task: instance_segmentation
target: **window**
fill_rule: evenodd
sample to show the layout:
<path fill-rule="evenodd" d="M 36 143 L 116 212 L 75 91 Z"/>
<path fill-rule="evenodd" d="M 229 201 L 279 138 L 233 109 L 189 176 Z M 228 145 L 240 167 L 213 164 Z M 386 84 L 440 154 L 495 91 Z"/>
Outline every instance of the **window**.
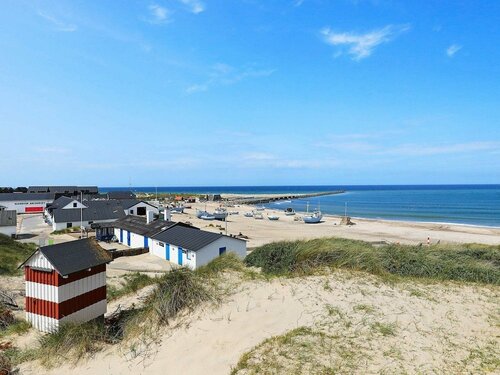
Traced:
<path fill-rule="evenodd" d="M 166 245 L 164 243 L 160 242 L 158 243 L 160 247 L 164 247 Z"/>
<path fill-rule="evenodd" d="M 77 207 L 77 203 L 75 201 L 73 204 L 74 209 L 75 208 Z"/>
<path fill-rule="evenodd" d="M 130 214 L 133 215 L 134 214 L 134 210 L 132 209 L 130 209 Z"/>
<path fill-rule="evenodd" d="M 69 221 L 66 225 L 66 228 L 68 228 L 72 227 L 72 223 L 70 222 Z"/>
<path fill-rule="evenodd" d="M 145 216 L 146 214 L 146 207 L 138 207 L 137 210 L 137 215 L 140 216 Z"/>

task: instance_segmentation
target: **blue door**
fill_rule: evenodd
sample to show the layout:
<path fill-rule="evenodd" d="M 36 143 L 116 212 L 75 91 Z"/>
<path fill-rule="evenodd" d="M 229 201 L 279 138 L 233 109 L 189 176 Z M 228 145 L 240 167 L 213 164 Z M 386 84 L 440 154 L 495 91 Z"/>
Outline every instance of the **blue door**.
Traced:
<path fill-rule="evenodd" d="M 123 243 L 123 229 L 120 229 L 120 243 Z"/>
<path fill-rule="evenodd" d="M 148 239 L 145 235 L 144 237 L 144 248 L 149 248 L 148 243 Z"/>
<path fill-rule="evenodd" d="M 220 248 L 219 249 L 219 255 L 221 255 L 225 253 L 226 251 L 226 247 L 222 247 Z"/>
<path fill-rule="evenodd" d="M 165 252 L 166 260 L 170 261 L 170 246 L 169 244 L 165 244 Z"/>
<path fill-rule="evenodd" d="M 131 244 L 130 231 L 127 231 L 127 245 L 130 247 Z"/>
<path fill-rule="evenodd" d="M 182 248 L 180 247 L 178 247 L 178 264 L 181 265 L 182 265 Z"/>

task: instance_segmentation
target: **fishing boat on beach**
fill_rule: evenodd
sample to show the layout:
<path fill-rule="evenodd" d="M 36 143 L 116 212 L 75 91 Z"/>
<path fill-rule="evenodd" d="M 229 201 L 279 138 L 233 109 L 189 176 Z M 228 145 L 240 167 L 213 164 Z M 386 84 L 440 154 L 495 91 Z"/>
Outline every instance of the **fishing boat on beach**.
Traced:
<path fill-rule="evenodd" d="M 296 214 L 295 210 L 293 208 L 289 207 L 285 209 L 284 212 L 286 216 L 292 216 Z"/>
<path fill-rule="evenodd" d="M 309 223 L 307 224 L 316 223 L 320 223 L 323 215 L 322 215 L 321 211 L 317 210 L 318 211 L 314 211 L 312 214 L 306 215 L 303 218 L 304 223 Z"/>
<path fill-rule="evenodd" d="M 272 221 L 276 221 L 279 220 L 279 216 L 273 215 L 268 215 L 268 219 Z"/>
<path fill-rule="evenodd" d="M 203 219 L 201 220 L 212 221 L 216 219 L 215 216 L 211 215 L 207 213 L 208 214 L 203 215 L 199 218 Z"/>
<path fill-rule="evenodd" d="M 254 209 L 257 211 L 264 211 L 266 208 L 263 206 L 258 206 Z"/>
<path fill-rule="evenodd" d="M 200 219 L 203 217 L 201 216 L 210 216 L 210 214 L 205 210 L 201 210 L 197 209 L 196 212 L 196 217 Z"/>
<path fill-rule="evenodd" d="M 254 216 L 252 212 L 248 212 L 244 213 L 245 218 L 246 217 L 250 217 L 250 218 Z"/>
<path fill-rule="evenodd" d="M 260 220 L 264 219 L 264 217 L 262 213 L 260 212 L 255 211 L 253 214 L 254 219 L 256 219 Z"/>
<path fill-rule="evenodd" d="M 226 209 L 222 207 L 220 207 L 216 209 L 212 215 L 217 220 L 221 220 L 223 221 L 227 219 L 228 213 Z"/>

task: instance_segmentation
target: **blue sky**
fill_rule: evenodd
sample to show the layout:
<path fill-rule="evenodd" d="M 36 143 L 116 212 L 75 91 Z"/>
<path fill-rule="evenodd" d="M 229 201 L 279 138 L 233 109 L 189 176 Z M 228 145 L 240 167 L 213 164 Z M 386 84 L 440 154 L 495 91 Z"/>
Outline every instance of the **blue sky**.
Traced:
<path fill-rule="evenodd" d="M 0 6 L 0 186 L 43 184 L 95 184 L 106 186 L 258 185 L 500 183 L 500 1 L 275 0 L 51 1 L 5 1 Z"/>

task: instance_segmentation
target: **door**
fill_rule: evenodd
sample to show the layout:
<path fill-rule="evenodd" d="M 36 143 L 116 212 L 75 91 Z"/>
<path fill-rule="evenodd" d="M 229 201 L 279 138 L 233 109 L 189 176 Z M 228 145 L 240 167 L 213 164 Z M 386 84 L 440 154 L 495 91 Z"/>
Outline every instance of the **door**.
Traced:
<path fill-rule="evenodd" d="M 129 246 L 130 248 L 131 244 L 131 235 L 130 231 L 127 231 L 127 246 Z"/>
<path fill-rule="evenodd" d="M 178 264 L 181 265 L 182 265 L 183 256 L 183 252 L 181 247 L 178 247 Z"/>
<path fill-rule="evenodd" d="M 167 244 L 165 246 L 165 252 L 166 260 L 170 261 L 170 246 L 171 245 Z"/>
<path fill-rule="evenodd" d="M 148 243 L 148 239 L 145 235 L 144 237 L 144 248 L 149 248 Z"/>
<path fill-rule="evenodd" d="M 226 247 L 223 247 L 219 248 L 219 256 L 225 253 L 226 251 Z"/>
<path fill-rule="evenodd" d="M 123 229 L 120 229 L 120 243 L 123 243 Z"/>

